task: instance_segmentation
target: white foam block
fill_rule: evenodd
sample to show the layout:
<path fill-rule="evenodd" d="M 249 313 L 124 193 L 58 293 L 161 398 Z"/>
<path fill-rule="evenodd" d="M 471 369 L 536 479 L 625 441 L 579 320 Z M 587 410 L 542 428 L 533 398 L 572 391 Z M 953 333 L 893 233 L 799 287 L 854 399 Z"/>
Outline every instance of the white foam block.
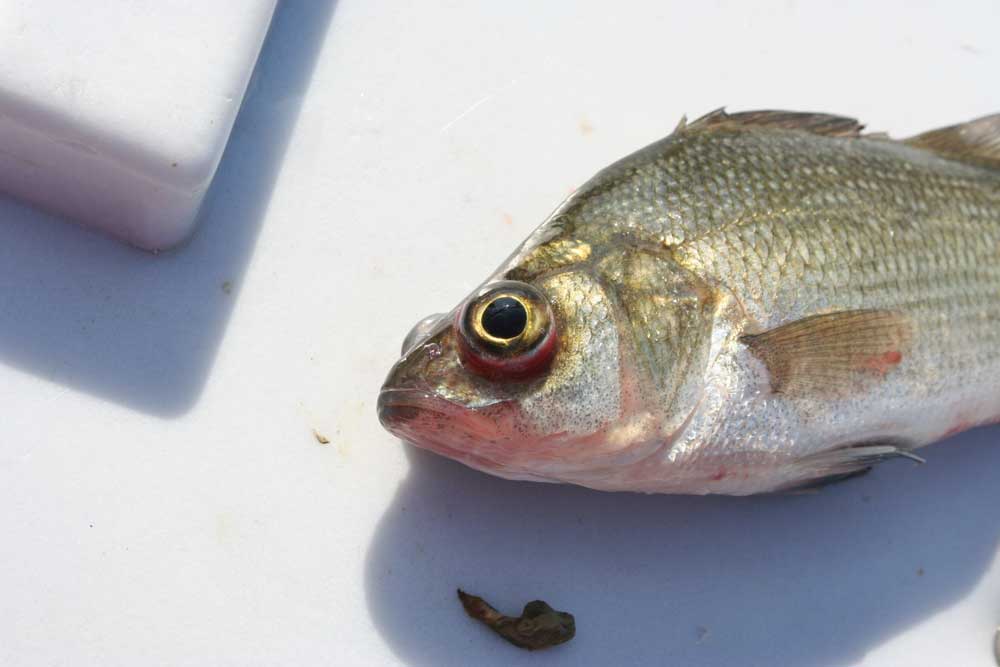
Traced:
<path fill-rule="evenodd" d="M 0 190 L 150 250 L 165 249 L 183 240 L 190 232 L 202 200 L 221 157 L 273 13 L 277 0 L 91 0 L 82 3 L 59 0 L 4 0 L 0 5 Z"/>

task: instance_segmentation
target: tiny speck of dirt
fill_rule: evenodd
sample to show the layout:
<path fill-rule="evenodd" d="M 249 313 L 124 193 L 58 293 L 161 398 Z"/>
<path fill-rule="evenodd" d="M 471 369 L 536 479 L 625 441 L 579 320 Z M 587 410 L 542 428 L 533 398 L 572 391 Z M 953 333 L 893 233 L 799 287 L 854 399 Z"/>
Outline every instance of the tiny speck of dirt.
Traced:
<path fill-rule="evenodd" d="M 177 168 L 178 164 L 177 162 L 173 162 L 172 164 L 171 162 L 171 167 L 173 168 Z"/>
<path fill-rule="evenodd" d="M 330 443 L 330 439 L 316 430 L 314 428 L 313 433 L 314 437 L 319 444 L 325 445 Z"/>
<path fill-rule="evenodd" d="M 925 571 L 922 567 L 917 569 L 916 574 L 921 577 L 924 575 Z"/>
<path fill-rule="evenodd" d="M 698 626 L 696 629 L 696 633 L 697 643 L 702 643 L 709 637 L 710 633 L 709 629 L 703 626 Z"/>
<path fill-rule="evenodd" d="M 586 136 L 591 135 L 594 131 L 594 127 L 590 124 L 586 118 L 582 118 L 579 124 L 579 131 L 581 135 Z"/>
<path fill-rule="evenodd" d="M 92 528 L 94 527 L 94 524 L 90 523 L 92 524 L 89 524 L 89 527 Z"/>
<path fill-rule="evenodd" d="M 862 496 L 862 501 L 865 502 L 870 502 L 871 500 L 871 496 L 867 495 L 863 495 L 865 496 Z"/>
<path fill-rule="evenodd" d="M 221 284 L 222 291 L 226 294 L 231 294 L 233 285 L 231 281 L 226 281 Z"/>

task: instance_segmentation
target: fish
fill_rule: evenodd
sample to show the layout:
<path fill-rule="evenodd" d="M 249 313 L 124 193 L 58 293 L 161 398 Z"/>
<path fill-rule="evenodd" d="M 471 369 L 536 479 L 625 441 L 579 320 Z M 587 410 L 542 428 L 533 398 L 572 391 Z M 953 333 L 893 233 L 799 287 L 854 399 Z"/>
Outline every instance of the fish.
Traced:
<path fill-rule="evenodd" d="M 377 408 L 381 425 L 400 439 L 501 478 L 574 484 L 605 491 L 744 495 L 812 489 L 863 474 L 879 463 L 895 459 L 922 460 L 914 450 L 972 427 L 1000 420 L 1000 113 L 895 141 L 885 133 L 867 133 L 856 119 L 831 114 L 767 110 L 730 113 L 721 108 L 689 123 L 684 119 L 670 135 L 606 167 L 564 201 L 483 283 L 449 312 L 424 318 L 411 330 L 379 393 Z"/>

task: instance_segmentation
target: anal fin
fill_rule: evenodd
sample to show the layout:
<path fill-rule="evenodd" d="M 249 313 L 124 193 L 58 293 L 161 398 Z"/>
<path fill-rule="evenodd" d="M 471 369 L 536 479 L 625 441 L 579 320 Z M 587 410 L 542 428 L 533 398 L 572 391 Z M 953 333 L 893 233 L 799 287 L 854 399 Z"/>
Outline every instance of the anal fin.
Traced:
<path fill-rule="evenodd" d="M 779 488 L 778 492 L 799 492 L 817 489 L 867 474 L 875 465 L 891 459 L 904 458 L 922 464 L 926 461 L 912 452 L 905 444 L 882 441 L 846 445 L 807 456 L 798 460 L 795 465 L 801 469 L 801 479 L 783 488 Z"/>
<path fill-rule="evenodd" d="M 874 467 L 870 466 L 855 471 L 843 473 L 836 473 L 821 477 L 807 480 L 803 482 L 796 482 L 789 486 L 780 488 L 776 493 L 789 494 L 808 494 L 817 492 L 829 486 L 838 484 L 864 476 L 871 472 Z"/>

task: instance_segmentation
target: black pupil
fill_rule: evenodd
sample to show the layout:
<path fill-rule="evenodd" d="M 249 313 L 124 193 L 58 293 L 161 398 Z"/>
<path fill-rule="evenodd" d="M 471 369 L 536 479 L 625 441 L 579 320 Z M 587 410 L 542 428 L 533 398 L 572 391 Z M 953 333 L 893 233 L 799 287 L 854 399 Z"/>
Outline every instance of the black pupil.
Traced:
<path fill-rule="evenodd" d="M 490 303 L 483 311 L 481 321 L 483 329 L 493 337 L 501 339 L 511 339 L 519 335 L 524 331 L 527 321 L 527 313 L 523 304 L 512 297 L 499 297 Z"/>

